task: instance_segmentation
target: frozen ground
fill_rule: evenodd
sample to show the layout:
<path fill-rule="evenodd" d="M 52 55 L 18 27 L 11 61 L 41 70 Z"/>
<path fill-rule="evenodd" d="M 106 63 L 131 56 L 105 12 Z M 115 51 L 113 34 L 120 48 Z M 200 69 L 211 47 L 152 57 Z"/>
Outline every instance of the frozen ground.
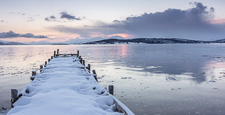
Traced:
<path fill-rule="evenodd" d="M 24 88 L 21 92 L 23 95 L 19 100 L 14 103 L 15 107 L 8 112 L 9 115 L 59 115 L 66 114 L 89 115 L 87 114 L 97 115 L 101 114 L 106 115 L 106 114 L 111 115 L 122 115 L 122 113 L 115 112 L 115 108 L 114 97 L 108 93 L 108 91 L 97 83 L 94 78 L 92 74 L 89 73 L 87 69 L 80 69 L 84 67 L 79 61 L 77 57 L 59 57 L 55 58 L 48 63 L 47 67 L 42 70 L 44 71 L 37 75 L 33 81 Z"/>

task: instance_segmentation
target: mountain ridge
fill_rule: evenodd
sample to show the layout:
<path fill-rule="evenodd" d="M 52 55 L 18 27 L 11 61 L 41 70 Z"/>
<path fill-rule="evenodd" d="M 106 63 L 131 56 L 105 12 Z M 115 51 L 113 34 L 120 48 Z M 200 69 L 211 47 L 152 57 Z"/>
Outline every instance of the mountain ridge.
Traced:
<path fill-rule="evenodd" d="M 147 44 L 173 44 L 177 43 L 184 44 L 190 44 L 207 43 L 225 43 L 225 39 L 216 40 L 212 41 L 192 40 L 187 39 L 175 38 L 141 38 L 125 39 L 109 38 L 110 39 L 106 39 L 88 42 L 83 43 L 79 43 L 80 44 L 138 44 L 142 43 Z M 51 42 L 44 43 L 46 42 L 36 44 L 34 43 L 28 44 L 17 42 L 8 42 L 0 41 L 0 45 L 74 45 L 78 43 L 64 43 L 66 42 L 55 43 L 49 43 Z"/>
<path fill-rule="evenodd" d="M 133 43 L 140 44 L 138 43 L 153 44 L 165 44 L 182 43 L 186 44 L 203 43 L 225 43 L 225 39 L 217 40 L 213 41 L 209 41 L 195 40 L 184 39 L 178 38 L 142 38 L 126 39 L 119 39 L 111 38 L 113 39 L 109 39 L 96 41 L 84 43 L 85 44 L 118 44 L 125 43 L 130 44 L 128 43 Z"/>
<path fill-rule="evenodd" d="M 23 43 L 17 42 L 0 42 L 0 45 L 28 45 Z"/>

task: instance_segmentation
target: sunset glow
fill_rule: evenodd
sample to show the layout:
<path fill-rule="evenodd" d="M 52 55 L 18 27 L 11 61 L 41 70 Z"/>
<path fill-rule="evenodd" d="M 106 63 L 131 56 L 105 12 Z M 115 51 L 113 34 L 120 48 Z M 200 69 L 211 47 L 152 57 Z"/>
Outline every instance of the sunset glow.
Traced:
<path fill-rule="evenodd" d="M 207 20 L 212 24 L 225 24 L 225 18 L 220 18 L 222 19 L 217 19 Z"/>
<path fill-rule="evenodd" d="M 128 34 L 123 33 L 119 33 L 117 34 L 111 34 L 106 36 L 109 37 L 118 36 L 128 39 L 126 38 L 131 38 L 133 36 Z"/>

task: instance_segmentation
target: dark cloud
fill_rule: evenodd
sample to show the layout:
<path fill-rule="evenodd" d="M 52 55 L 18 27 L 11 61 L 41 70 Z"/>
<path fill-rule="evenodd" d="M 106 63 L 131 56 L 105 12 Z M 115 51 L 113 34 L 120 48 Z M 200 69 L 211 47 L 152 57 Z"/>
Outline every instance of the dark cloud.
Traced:
<path fill-rule="evenodd" d="M 45 20 L 46 21 L 56 21 L 56 17 L 54 16 L 48 16 L 50 17 L 46 17 Z"/>
<path fill-rule="evenodd" d="M 178 37 L 193 38 L 193 36 L 200 37 L 201 34 L 205 32 L 207 33 L 216 29 L 213 25 L 207 22 L 207 19 L 211 18 L 210 17 L 210 13 L 213 13 L 213 10 L 208 10 L 208 8 L 201 3 L 192 3 L 196 6 L 195 7 L 187 10 L 174 9 L 170 9 L 166 10 L 163 12 L 150 13 L 146 13 L 140 16 L 136 17 L 129 17 L 125 20 L 119 22 L 121 23 L 116 25 L 119 27 L 131 33 L 136 33 L 137 35 L 141 35 L 146 37 L 150 36 L 155 37 Z"/>
<path fill-rule="evenodd" d="M 90 37 L 90 34 L 97 33 L 109 34 L 124 33 L 130 34 L 136 37 L 160 37 L 181 38 L 201 40 L 206 40 L 221 39 L 225 37 L 225 26 L 220 24 L 213 24 L 208 21 L 213 18 L 213 14 L 215 10 L 213 7 L 209 8 L 201 3 L 195 2 L 191 3 L 194 7 L 186 10 L 176 9 L 168 9 L 163 12 L 149 13 L 145 13 L 139 16 L 134 16 L 128 17 L 124 20 L 116 20 L 111 24 L 98 23 L 94 26 L 86 26 L 82 28 L 77 28 L 61 26 L 55 27 L 54 29 L 64 32 L 75 33 L 80 34 L 84 37 Z"/>
<path fill-rule="evenodd" d="M 120 23 L 120 21 L 119 20 L 115 20 L 112 22 L 116 23 Z"/>
<path fill-rule="evenodd" d="M 41 35 L 34 35 L 30 33 L 23 34 L 19 34 L 12 31 L 8 31 L 10 32 L 4 32 L 0 33 L 0 38 L 14 38 L 18 37 L 31 38 L 38 38 L 42 39 L 43 38 L 47 38 L 47 36 Z"/>
<path fill-rule="evenodd" d="M 55 16 L 51 16 L 48 18 L 52 19 L 56 19 L 56 17 Z"/>
<path fill-rule="evenodd" d="M 47 17 L 46 16 L 45 21 L 49 21 L 51 20 Z"/>
<path fill-rule="evenodd" d="M 47 18 L 46 16 L 45 21 L 50 21 L 48 17 Z"/>
<path fill-rule="evenodd" d="M 59 17 L 63 19 L 64 18 L 70 20 L 82 20 L 79 18 L 74 17 L 76 16 L 71 15 L 66 12 L 61 12 L 60 15 L 61 13 L 61 17 Z"/>
<path fill-rule="evenodd" d="M 56 19 L 56 17 L 55 16 L 51 16 L 48 18 L 52 19 Z"/>
<path fill-rule="evenodd" d="M 60 17 L 61 19 L 74 20 L 81 20 L 81 18 L 78 18 L 74 16 L 69 14 L 66 12 L 62 12 L 60 13 Z M 48 16 L 50 17 L 46 17 L 45 20 L 46 21 L 55 21 L 60 22 L 60 20 L 57 20 L 55 16 Z"/>

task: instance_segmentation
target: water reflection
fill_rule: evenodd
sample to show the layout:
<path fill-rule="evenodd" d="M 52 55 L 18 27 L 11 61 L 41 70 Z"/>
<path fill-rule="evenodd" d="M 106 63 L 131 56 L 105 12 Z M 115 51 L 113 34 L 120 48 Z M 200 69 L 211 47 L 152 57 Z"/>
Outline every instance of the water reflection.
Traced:
<path fill-rule="evenodd" d="M 151 46 L 139 48 L 137 48 L 130 46 L 129 49 L 132 52 L 136 52 L 134 53 L 130 53 L 133 55 L 129 55 L 121 61 L 127 66 L 131 68 L 143 68 L 142 70 L 138 70 L 138 71 L 142 71 L 154 73 L 163 73 L 173 75 L 181 75 L 184 73 L 192 73 L 192 77 L 196 78 L 194 80 L 198 83 L 205 82 L 206 80 L 206 76 L 205 72 L 209 70 L 204 68 L 209 65 L 206 64 L 213 64 L 219 60 L 215 59 L 211 59 L 208 57 L 202 57 L 210 52 L 212 52 L 212 56 L 216 55 L 221 54 L 220 56 L 223 57 L 223 54 L 219 53 L 217 48 L 207 48 L 208 46 L 201 48 L 192 49 L 192 45 L 188 46 L 176 45 L 175 46 L 169 45 L 162 45 L 161 47 L 155 46 Z M 219 62 L 224 65 L 225 63 L 223 62 Z M 156 68 L 148 68 L 151 67 L 151 66 Z M 210 69 L 214 69 L 212 66 Z M 177 48 L 179 46 L 182 48 Z M 213 49 L 214 51 L 211 50 Z"/>
<path fill-rule="evenodd" d="M 225 104 L 220 102 L 224 99 L 222 90 L 224 90 L 223 84 L 224 78 L 220 79 L 218 82 L 214 82 L 216 75 L 218 78 L 218 73 L 224 72 L 224 66 L 221 66 L 216 69 L 214 63 L 220 63 L 220 65 L 224 65 L 223 58 L 220 60 L 211 57 L 224 57 L 224 54 L 219 50 L 217 46 L 200 45 L 197 47 L 194 45 L 183 46 L 178 44 L 174 46 L 170 45 L 150 45 L 143 46 L 127 45 L 127 54 L 118 60 L 112 60 L 117 58 L 117 55 L 103 56 L 103 58 L 107 58 L 110 62 L 102 60 L 94 63 L 95 67 L 98 71 L 98 75 L 102 76 L 100 82 L 105 86 L 109 84 L 115 84 L 116 96 L 125 103 L 137 114 L 171 114 L 175 115 L 186 114 L 220 114 L 224 114 L 225 112 L 222 108 Z M 113 53 L 117 54 L 122 48 L 122 46 L 113 46 L 114 48 Z M 107 47 L 104 51 L 107 52 Z M 115 49 L 119 50 L 116 53 Z M 223 48 L 224 50 L 224 46 L 219 46 Z M 213 91 L 213 94 L 209 93 Z M 217 74 L 210 74 L 215 73 Z"/>
<path fill-rule="evenodd" d="M 121 45 L 121 52 L 120 56 L 122 56 L 122 58 L 126 57 L 127 53 L 127 45 L 123 45 L 125 44 Z"/>

